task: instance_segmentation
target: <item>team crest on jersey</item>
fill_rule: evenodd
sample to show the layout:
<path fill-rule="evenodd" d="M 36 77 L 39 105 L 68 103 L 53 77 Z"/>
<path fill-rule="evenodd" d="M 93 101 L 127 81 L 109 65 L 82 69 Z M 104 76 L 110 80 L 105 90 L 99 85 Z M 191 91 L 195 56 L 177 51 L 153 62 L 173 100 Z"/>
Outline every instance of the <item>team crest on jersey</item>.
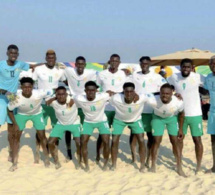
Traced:
<path fill-rule="evenodd" d="M 120 82 L 122 79 L 121 77 L 117 77 L 117 78 Z"/>
<path fill-rule="evenodd" d="M 58 77 L 60 75 L 57 73 L 56 72 L 55 77 Z"/>
<path fill-rule="evenodd" d="M 16 67 L 15 72 L 21 72 L 21 68 L 17 68 Z"/>
<path fill-rule="evenodd" d="M 135 104 L 135 109 L 137 109 L 141 106 L 138 104 L 136 106 Z"/>
<path fill-rule="evenodd" d="M 190 82 L 191 84 L 195 84 L 195 80 L 192 78 L 191 77 Z"/>

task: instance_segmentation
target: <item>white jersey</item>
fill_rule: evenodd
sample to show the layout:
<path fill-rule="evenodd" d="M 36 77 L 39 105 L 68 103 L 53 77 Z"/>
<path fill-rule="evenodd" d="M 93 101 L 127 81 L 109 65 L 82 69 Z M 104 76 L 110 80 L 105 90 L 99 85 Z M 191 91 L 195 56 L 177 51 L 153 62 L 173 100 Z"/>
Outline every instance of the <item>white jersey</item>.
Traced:
<path fill-rule="evenodd" d="M 116 93 L 119 93 L 123 91 L 123 87 L 124 83 L 128 80 L 128 78 L 123 70 L 119 70 L 115 73 L 111 73 L 108 69 L 100 72 L 97 77 L 97 84 L 100 85 L 100 86 L 104 92 L 110 90 Z M 108 102 L 105 109 L 105 110 L 110 111 L 114 111 L 114 109 Z"/>
<path fill-rule="evenodd" d="M 185 116 L 198 116 L 202 115 L 201 105 L 200 101 L 199 86 L 203 86 L 204 81 L 204 77 L 201 75 L 197 73 L 191 72 L 189 76 L 187 77 L 182 77 L 181 73 L 177 73 L 168 78 L 167 79 L 168 82 L 175 87 L 176 94 L 177 93 L 178 93 L 182 95 L 184 103 L 184 106 Z"/>
<path fill-rule="evenodd" d="M 79 124 L 80 124 L 80 118 L 79 118 L 76 104 L 73 104 L 72 107 L 68 107 L 65 103 L 64 105 L 58 103 L 56 99 L 55 101 L 52 102 L 50 106 L 52 106 L 54 108 L 56 117 L 58 120 L 58 124 L 64 125 Z"/>
<path fill-rule="evenodd" d="M 19 79 L 22 79 L 24 77 L 28 77 L 32 78 L 33 76 L 33 74 L 32 69 L 27 70 L 29 71 L 22 71 L 20 74 Z"/>
<path fill-rule="evenodd" d="M 35 70 L 33 74 L 33 79 L 36 81 L 38 81 L 38 89 L 54 89 L 58 87 L 59 83 L 59 81 L 65 81 L 66 79 L 64 75 L 64 70 L 62 69 L 58 69 L 55 67 L 51 69 L 49 68 L 44 64 L 45 65 L 38 66 Z"/>
<path fill-rule="evenodd" d="M 172 99 L 168 104 L 164 104 L 161 100 L 159 95 L 155 96 L 150 94 L 148 97 L 147 103 L 151 105 L 154 111 L 154 114 L 162 118 L 166 118 L 171 117 L 177 115 L 178 115 L 178 113 L 183 111 L 184 107 L 183 101 L 178 99 L 177 97 L 173 96 L 172 95 Z"/>
<path fill-rule="evenodd" d="M 124 94 L 115 94 L 115 95 L 111 97 L 110 102 L 113 107 L 114 105 L 114 107 L 116 111 L 115 118 L 121 121 L 126 122 L 135 122 L 141 119 L 141 116 L 144 105 L 147 100 L 147 98 L 144 94 L 140 96 L 140 99 L 135 103 L 127 104 L 125 101 Z"/>
<path fill-rule="evenodd" d="M 109 99 L 109 94 L 105 93 L 97 93 L 96 96 L 96 98 L 92 101 L 87 100 L 86 95 L 79 95 L 74 97 L 74 100 L 78 107 L 82 108 L 85 117 L 84 121 L 87 122 L 92 123 L 96 123 L 100 122 L 107 121 L 107 118 L 104 112 L 105 107 L 106 103 Z"/>
<path fill-rule="evenodd" d="M 85 94 L 85 86 L 86 82 L 91 81 L 96 81 L 96 76 L 97 72 L 94 70 L 85 69 L 82 75 L 78 75 L 76 69 L 77 68 L 73 68 L 67 67 L 65 70 L 65 75 L 67 79 L 69 88 L 72 95 L 81 95 Z"/>
<path fill-rule="evenodd" d="M 142 71 L 138 71 L 140 72 L 134 72 L 131 76 L 131 83 L 132 81 L 135 85 L 135 90 L 137 94 L 150 94 L 160 92 L 160 87 L 167 82 L 166 81 L 161 75 L 160 75 L 151 71 L 147 74 L 143 74 Z M 151 114 L 153 111 L 152 107 L 148 104 L 144 106 L 143 113 L 147 113 Z"/>
<path fill-rule="evenodd" d="M 22 91 L 19 91 L 17 94 L 18 97 L 17 102 L 10 102 L 8 105 L 8 109 L 12 111 L 13 110 L 16 108 L 18 108 L 18 114 L 25 115 L 36 115 L 41 113 L 42 112 L 42 108 L 41 106 L 43 99 L 43 98 L 50 97 L 53 93 L 53 91 L 51 90 L 33 90 L 32 93 L 31 97 L 27 98 L 22 95 Z"/>

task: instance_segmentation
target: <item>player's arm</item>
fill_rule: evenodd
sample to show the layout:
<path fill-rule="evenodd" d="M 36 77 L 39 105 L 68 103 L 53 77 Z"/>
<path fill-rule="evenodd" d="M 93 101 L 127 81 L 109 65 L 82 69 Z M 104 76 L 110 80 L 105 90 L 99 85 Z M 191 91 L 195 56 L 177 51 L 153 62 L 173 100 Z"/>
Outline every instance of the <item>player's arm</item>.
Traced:
<path fill-rule="evenodd" d="M 52 103 L 52 102 L 56 100 L 56 97 L 52 97 L 52 98 L 46 101 L 46 105 L 50 106 Z"/>
<path fill-rule="evenodd" d="M 182 141 L 184 137 L 183 130 L 184 116 L 185 116 L 184 111 L 180 111 L 182 112 L 179 112 L 178 117 L 179 129 L 178 133 L 178 137 L 179 141 Z"/>
<path fill-rule="evenodd" d="M 35 68 L 39 66 L 44 65 L 44 63 L 38 63 L 36 64 L 29 64 L 29 68 L 33 70 L 33 72 Z"/>

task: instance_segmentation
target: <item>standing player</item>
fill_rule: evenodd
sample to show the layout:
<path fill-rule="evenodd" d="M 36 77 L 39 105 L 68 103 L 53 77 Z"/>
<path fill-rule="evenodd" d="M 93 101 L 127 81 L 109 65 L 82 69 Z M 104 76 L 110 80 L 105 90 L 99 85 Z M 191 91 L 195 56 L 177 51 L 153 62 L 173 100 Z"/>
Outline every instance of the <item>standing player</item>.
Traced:
<path fill-rule="evenodd" d="M 61 86 L 56 89 L 56 100 L 48 103 L 54 108 L 56 116 L 58 120 L 57 124 L 56 124 L 52 130 L 48 141 L 48 145 L 50 150 L 50 152 L 54 160 L 56 170 L 57 169 L 61 167 L 58 157 L 58 154 L 56 144 L 57 146 L 58 139 L 62 139 L 63 135 L 65 131 L 68 131 L 73 134 L 73 137 L 75 141 L 77 150 L 78 166 L 79 168 L 80 166 L 80 159 L 81 161 L 80 154 L 80 127 L 81 129 L 80 123 L 80 119 L 78 116 L 78 111 L 76 106 L 74 103 L 68 107 L 66 103 L 67 101 L 67 95 L 66 88 L 62 86 Z"/>
<path fill-rule="evenodd" d="M 70 94 L 74 96 L 77 95 L 81 95 L 85 94 L 85 87 L 86 82 L 91 81 L 96 81 L 96 71 L 94 70 L 85 69 L 86 67 L 86 60 L 84 57 L 80 56 L 76 58 L 75 67 L 76 68 L 71 68 L 69 67 L 65 69 L 65 74 L 67 81 L 68 87 L 69 85 Z M 65 135 L 66 145 L 67 145 L 68 157 L 70 159 L 72 159 L 71 150 L 71 132 L 67 131 Z M 84 119 L 84 115 L 82 109 L 80 108 L 78 108 L 78 115 L 79 115 L 81 120 L 81 124 L 83 124 Z"/>
<path fill-rule="evenodd" d="M 56 68 L 56 55 L 55 51 L 51 50 L 48 50 L 46 53 L 46 61 L 47 63 L 42 65 L 42 66 L 36 68 L 33 74 L 33 80 L 36 81 L 37 81 L 38 87 L 38 89 L 48 90 L 57 88 L 60 81 L 65 81 L 64 70 Z M 50 117 L 52 126 L 53 128 L 57 121 L 54 110 L 53 108 L 45 104 L 45 101 L 42 105 L 43 109 L 43 114 L 45 125 L 47 125 L 48 118 Z M 36 154 L 35 163 L 39 163 L 39 149 L 40 145 L 39 140 L 37 134 L 36 136 L 36 141 L 37 139 L 36 146 L 37 144 Z M 48 100 L 47 98 L 46 101 Z"/>
<path fill-rule="evenodd" d="M 37 133 L 42 146 L 45 157 L 45 166 L 48 167 L 50 163 L 49 164 L 49 159 L 47 147 L 47 140 L 45 134 L 45 125 L 43 119 L 41 103 L 45 97 L 52 95 L 53 92 L 49 90 L 50 91 L 44 90 L 45 91 L 39 90 L 33 90 L 33 82 L 32 78 L 26 77 L 25 77 L 20 80 L 21 86 L 22 91 L 21 92 L 17 94 L 18 98 L 16 102 L 10 102 L 8 105 L 8 112 L 9 116 L 13 123 L 13 127 L 14 141 L 12 149 L 13 156 L 12 154 L 12 156 L 13 164 L 9 171 L 15 171 L 16 168 L 17 170 L 18 155 L 20 139 L 23 131 L 28 120 L 32 120 L 34 128 L 37 130 Z M 16 107 L 18 109 L 16 115 L 14 115 L 13 111 Z"/>
<path fill-rule="evenodd" d="M 103 170 L 106 170 L 109 157 L 109 147 L 110 131 L 106 116 L 104 112 L 105 106 L 108 99 L 109 101 L 109 94 L 107 93 L 96 93 L 98 87 L 95 82 L 91 81 L 90 81 L 85 84 L 85 89 L 86 95 L 81 95 L 75 96 L 74 100 L 78 107 L 82 108 L 85 117 L 83 125 L 83 130 L 81 133 L 81 149 L 83 158 L 85 165 L 85 171 L 89 171 L 88 157 L 88 153 L 87 146 L 89 139 L 93 132 L 95 128 L 97 128 L 101 136 L 102 142 L 104 146 L 103 153 L 105 161 L 104 163 Z"/>
<path fill-rule="evenodd" d="M 115 93 L 119 93 L 123 91 L 123 85 L 126 81 L 128 79 L 127 76 L 123 70 L 119 70 L 118 68 L 120 64 L 120 57 L 118 54 L 114 54 L 110 56 L 109 64 L 110 64 L 109 68 L 100 72 L 97 77 L 97 83 L 101 88 L 103 92 L 105 92 L 110 91 Z M 115 114 L 115 110 L 113 106 L 112 107 L 108 102 L 107 106 L 106 104 L 105 113 L 107 117 L 109 125 L 111 128 Z M 98 163 L 100 159 L 100 151 L 102 143 L 101 141 L 101 137 L 99 137 L 97 141 L 97 155 L 96 159 Z"/>
<path fill-rule="evenodd" d="M 209 91 L 210 99 L 210 108 L 208 122 L 207 132 L 211 135 L 212 152 L 213 158 L 213 165 L 211 169 L 206 172 L 208 173 L 215 172 L 215 56 L 212 56 L 209 62 L 210 68 L 212 72 L 212 73 L 207 76 L 205 80 L 204 87 Z"/>
<path fill-rule="evenodd" d="M 195 145 L 195 150 L 197 162 L 196 173 L 200 172 L 203 152 L 203 145 L 201 139 L 202 134 L 203 136 L 202 114 L 201 106 L 200 101 L 199 86 L 202 86 L 204 82 L 204 77 L 199 74 L 192 72 L 192 67 L 193 65 L 192 60 L 188 59 L 183 59 L 180 64 L 181 72 L 173 75 L 166 80 L 173 86 L 174 86 L 175 91 L 180 94 L 183 98 L 184 104 L 185 120 L 184 118 L 183 132 L 185 136 L 187 133 L 187 128 L 189 127 L 191 131 L 192 138 Z M 183 142 L 180 142 L 180 147 L 182 153 L 183 146 Z"/>
<path fill-rule="evenodd" d="M 141 118 L 141 114 L 145 103 L 147 99 L 145 95 L 141 95 L 139 100 L 138 101 L 134 103 L 135 95 L 135 85 L 132 83 L 128 82 L 123 85 L 123 94 L 117 94 L 113 96 L 110 100 L 111 105 L 115 108 L 116 112 L 113 124 L 112 140 L 111 153 L 112 161 L 112 165 L 111 169 L 114 170 L 116 169 L 116 165 L 118 149 L 119 141 L 121 135 L 125 127 L 128 126 L 130 130 L 131 128 L 132 133 L 137 139 L 139 146 L 139 152 L 141 165 L 139 170 L 141 171 L 139 172 L 144 172 L 145 164 L 145 153 L 144 134 L 144 130 Z"/>
<path fill-rule="evenodd" d="M 139 95 L 139 93 L 144 94 L 156 94 L 160 92 L 160 87 L 167 81 L 158 74 L 153 71 L 149 71 L 151 61 L 150 57 L 146 56 L 142 56 L 139 61 L 140 63 L 141 71 L 135 72 L 132 74 L 131 79 L 134 84 L 135 84 L 136 91 Z M 153 140 L 151 123 L 153 110 L 151 106 L 147 103 L 144 107 L 142 114 L 142 121 L 144 126 L 144 130 L 146 131 L 148 139 L 147 148 L 147 155 L 146 164 L 147 168 L 149 166 L 150 152 L 152 146 Z M 130 144 L 132 156 L 132 162 L 136 162 L 136 138 L 131 134 L 130 140 Z"/>
<path fill-rule="evenodd" d="M 177 173 L 181 176 L 186 176 L 183 171 L 182 169 L 181 160 L 181 153 L 178 144 L 183 138 L 183 124 L 184 120 L 183 101 L 178 99 L 177 97 L 173 96 L 173 91 L 172 86 L 168 84 L 164 84 L 161 88 L 160 92 L 160 96 L 152 96 L 148 98 L 147 103 L 151 105 L 153 108 L 154 112 L 152 122 L 151 120 L 152 126 L 152 133 L 154 137 L 154 141 L 153 142 L 151 151 L 152 155 L 152 165 L 151 170 L 152 172 L 156 172 L 156 161 L 158 150 L 159 147 L 162 140 L 163 132 L 164 134 L 164 129 L 167 128 L 171 144 L 172 144 L 174 153 L 176 157 L 177 163 Z"/>
<path fill-rule="evenodd" d="M 13 139 L 12 135 L 13 127 L 12 123 L 7 114 L 7 108 L 8 100 L 7 96 L 11 93 L 16 94 L 19 83 L 19 77 L 22 70 L 26 71 L 30 68 L 32 68 L 41 64 L 34 65 L 28 64 L 24 62 L 18 61 L 17 60 L 17 59 L 19 55 L 19 50 L 17 46 L 15 45 L 9 45 L 7 49 L 7 53 L 8 59 L 3 61 L 0 61 L 0 126 L 4 124 L 6 121 L 8 124 L 8 139 L 10 148 L 12 148 L 13 143 Z M 12 156 L 11 150 L 9 150 L 9 157 L 8 159 L 10 162 L 11 158 L 11 154 Z"/>

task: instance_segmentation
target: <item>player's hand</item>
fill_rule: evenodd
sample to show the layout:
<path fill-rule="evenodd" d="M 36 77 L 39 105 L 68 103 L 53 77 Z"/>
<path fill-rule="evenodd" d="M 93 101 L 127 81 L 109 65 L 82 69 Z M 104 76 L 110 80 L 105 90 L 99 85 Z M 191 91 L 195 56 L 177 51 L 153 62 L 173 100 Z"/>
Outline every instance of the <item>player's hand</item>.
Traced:
<path fill-rule="evenodd" d="M 105 92 L 109 94 L 109 96 L 112 96 L 116 94 L 116 93 L 110 90 L 109 90 Z"/>
<path fill-rule="evenodd" d="M 177 138 L 178 136 L 178 139 L 180 142 L 183 141 L 184 137 L 183 131 L 181 130 L 179 130 L 178 134 Z"/>
<path fill-rule="evenodd" d="M 16 94 L 12 93 L 7 91 L 6 94 L 5 94 L 9 102 L 13 104 L 17 103 L 19 98 Z"/>
<path fill-rule="evenodd" d="M 57 69 L 65 69 L 66 67 L 67 66 L 62 63 L 58 62 L 55 64 L 55 65 Z"/>
<path fill-rule="evenodd" d="M 66 104 L 68 108 L 71 108 L 73 106 L 74 102 L 74 100 L 72 98 L 69 103 Z"/>
<path fill-rule="evenodd" d="M 181 94 L 177 93 L 173 94 L 180 100 L 183 100 L 183 96 L 182 98 Z"/>
<path fill-rule="evenodd" d="M 139 99 L 139 95 L 135 93 L 134 99 L 133 102 L 136 103 Z"/>
<path fill-rule="evenodd" d="M 127 76 L 131 75 L 131 71 L 128 69 L 120 69 L 125 72 L 126 76 Z"/>
<path fill-rule="evenodd" d="M 56 100 L 56 97 L 52 97 L 52 98 L 46 101 L 46 105 L 49 106 L 50 106 L 53 101 Z"/>
<path fill-rule="evenodd" d="M 0 94 L 4 94 L 2 95 L 6 94 L 7 91 L 3 89 L 0 89 Z"/>

